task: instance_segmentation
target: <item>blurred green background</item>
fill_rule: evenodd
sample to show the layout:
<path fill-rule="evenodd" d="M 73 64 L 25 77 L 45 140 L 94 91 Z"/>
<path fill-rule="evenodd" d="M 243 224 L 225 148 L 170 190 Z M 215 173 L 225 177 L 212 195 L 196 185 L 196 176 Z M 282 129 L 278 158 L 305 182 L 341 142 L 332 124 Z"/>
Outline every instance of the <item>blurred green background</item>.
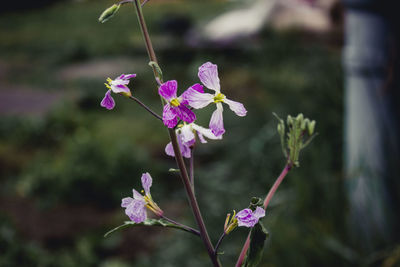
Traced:
<path fill-rule="evenodd" d="M 37 8 L 3 12 L 0 17 L 0 170 L 0 266 L 97 266 L 108 267 L 141 266 L 208 266 L 209 260 L 200 240 L 186 233 L 156 228 L 133 228 L 123 230 L 103 239 L 103 233 L 127 220 L 120 205 L 121 198 L 129 196 L 132 188 L 140 188 L 140 173 L 148 171 L 153 177 L 152 195 L 168 217 L 195 226 L 179 176 L 167 172 L 175 167 L 173 159 L 164 155 L 164 147 L 168 141 L 165 128 L 141 108 L 123 97 L 114 96 L 118 106 L 111 112 L 98 106 L 106 90 L 103 84 L 107 76 L 114 78 L 121 73 L 138 73 L 129 86 L 135 95 L 161 114 L 159 100 L 133 7 L 124 5 L 117 16 L 105 24 L 97 23 L 98 16 L 112 1 L 88 1 L 62 1 Z M 246 207 L 252 196 L 264 197 L 284 165 L 272 111 L 284 117 L 302 112 L 308 117 L 316 120 L 319 135 L 301 157 L 301 167 L 291 172 L 271 203 L 264 222 L 270 233 L 261 266 L 374 266 L 400 253 L 394 248 L 384 248 L 367 257 L 349 240 L 346 228 L 346 205 L 342 174 L 342 98 L 343 94 L 340 45 L 331 37 L 308 34 L 295 30 L 277 31 L 267 27 L 255 38 L 231 47 L 205 46 L 189 47 L 179 32 L 169 25 L 168 17 L 182 18 L 191 25 L 199 25 L 232 7 L 232 1 L 186 1 L 153 1 L 144 8 L 149 28 L 165 79 L 177 79 L 181 92 L 197 81 L 197 68 L 207 60 L 218 64 L 223 90 L 230 98 L 244 103 L 249 113 L 240 119 L 227 109 L 224 115 L 227 132 L 222 140 L 199 146 L 196 151 L 196 193 L 212 238 L 215 243 L 222 230 L 226 213 Z M 225 266 L 233 266 L 247 234 L 246 229 L 238 229 L 226 238 L 221 248 L 226 253 L 220 257 Z M 213 109 L 209 107 L 198 113 L 200 124 L 206 126 Z"/>

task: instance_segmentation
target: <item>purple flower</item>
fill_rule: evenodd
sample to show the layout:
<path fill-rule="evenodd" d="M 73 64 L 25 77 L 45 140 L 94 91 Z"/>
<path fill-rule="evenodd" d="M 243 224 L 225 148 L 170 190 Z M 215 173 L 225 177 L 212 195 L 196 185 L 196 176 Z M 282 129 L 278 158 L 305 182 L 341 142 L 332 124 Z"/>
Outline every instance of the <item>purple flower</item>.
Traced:
<path fill-rule="evenodd" d="M 166 82 L 161 85 L 159 89 L 159 93 L 168 103 L 164 106 L 163 113 L 163 121 L 165 125 L 169 128 L 175 127 L 178 122 L 178 118 L 186 122 L 191 123 L 196 119 L 195 114 L 184 104 L 187 104 L 186 100 L 182 97 L 186 94 L 185 93 L 181 96 L 177 98 L 177 83 L 174 79 Z M 199 87 L 194 84 L 195 88 L 191 87 L 194 91 L 198 92 Z"/>
<path fill-rule="evenodd" d="M 207 129 L 198 125 L 194 123 L 186 124 L 186 123 L 182 125 L 178 125 L 176 132 L 177 137 L 179 146 L 183 157 L 190 158 L 190 147 L 194 145 L 196 141 L 196 136 L 195 136 L 196 132 L 201 143 L 208 143 L 204 136 L 210 139 L 218 140 L 216 139 L 222 139 L 222 136 L 217 137 L 212 133 L 210 129 Z M 169 142 L 165 148 L 166 154 L 173 157 L 175 156 L 171 142 Z"/>
<path fill-rule="evenodd" d="M 185 94 L 185 99 L 189 105 L 196 109 L 199 109 L 205 107 L 211 103 L 216 103 L 216 109 L 213 113 L 210 122 L 209 126 L 212 132 L 217 136 L 222 135 L 225 131 L 223 123 L 223 108 L 222 103 L 226 103 L 232 111 L 233 111 L 239 116 L 245 116 L 247 112 L 245 108 L 241 103 L 227 99 L 225 95 L 220 92 L 220 81 L 218 76 L 218 72 L 217 65 L 210 62 L 208 62 L 199 67 L 198 76 L 201 82 L 208 88 L 216 92 L 214 94 L 206 93 L 202 93 L 190 87 Z"/>
<path fill-rule="evenodd" d="M 100 104 L 101 106 L 106 108 L 109 110 L 113 109 L 115 106 L 115 102 L 111 95 L 111 92 L 123 94 L 127 96 L 131 96 L 131 92 L 127 86 L 129 84 L 129 80 L 132 78 L 136 77 L 136 74 L 122 74 L 114 80 L 107 78 L 107 83 L 105 83 L 106 87 L 109 89 L 106 93 Z"/>
<path fill-rule="evenodd" d="M 141 223 L 147 219 L 146 207 L 147 208 L 154 212 L 156 215 L 161 216 L 163 212 L 158 206 L 152 199 L 150 192 L 150 188 L 152 184 L 152 179 L 149 173 L 143 173 L 141 179 L 142 184 L 144 191 L 145 195 L 141 195 L 137 190 L 133 189 L 133 198 L 127 197 L 122 199 L 121 207 L 125 208 L 125 213 L 130 219 L 136 223 Z"/>
<path fill-rule="evenodd" d="M 262 207 L 257 207 L 255 211 L 250 210 L 252 209 L 247 208 L 240 211 L 236 214 L 235 218 L 237 219 L 238 225 L 238 226 L 253 227 L 258 223 L 259 219 L 265 216 L 265 211 Z"/>

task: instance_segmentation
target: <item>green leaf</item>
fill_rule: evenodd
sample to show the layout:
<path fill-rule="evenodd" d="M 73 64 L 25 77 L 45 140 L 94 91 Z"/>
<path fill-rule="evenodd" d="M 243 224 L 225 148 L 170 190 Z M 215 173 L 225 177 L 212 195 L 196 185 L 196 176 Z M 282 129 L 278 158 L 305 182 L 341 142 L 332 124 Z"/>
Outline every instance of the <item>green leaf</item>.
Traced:
<path fill-rule="evenodd" d="M 173 228 L 182 230 L 187 232 L 192 233 L 183 227 L 169 222 L 163 219 L 146 219 L 144 222 L 140 223 L 136 223 L 132 221 L 126 221 L 124 224 L 117 227 L 105 233 L 104 237 L 106 237 L 112 233 L 113 233 L 119 230 L 127 227 L 146 226 L 157 226 Z"/>
<path fill-rule="evenodd" d="M 242 267 L 253 267 L 258 265 L 262 258 L 264 245 L 266 239 L 269 235 L 268 231 L 267 231 L 260 221 L 259 223 L 255 225 L 252 229 L 250 233 L 250 245 L 246 255 L 246 257 L 242 265 Z"/>

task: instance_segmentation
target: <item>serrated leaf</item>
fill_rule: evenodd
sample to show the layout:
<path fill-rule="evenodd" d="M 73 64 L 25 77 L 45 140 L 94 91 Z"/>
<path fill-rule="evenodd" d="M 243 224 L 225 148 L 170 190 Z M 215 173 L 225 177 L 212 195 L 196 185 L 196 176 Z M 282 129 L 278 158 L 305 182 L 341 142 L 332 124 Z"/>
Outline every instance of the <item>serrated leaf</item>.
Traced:
<path fill-rule="evenodd" d="M 131 226 L 131 227 L 142 226 L 158 226 L 172 228 L 179 229 L 190 233 L 192 233 L 183 227 L 169 222 L 163 219 L 146 219 L 144 222 L 140 223 L 136 223 L 132 221 L 126 221 L 124 224 L 117 227 L 107 232 L 104 236 L 105 237 L 106 237 L 112 233 L 124 228 Z"/>
<path fill-rule="evenodd" d="M 250 245 L 246 255 L 246 257 L 242 265 L 242 267 L 254 267 L 258 265 L 262 258 L 265 240 L 269 235 L 268 231 L 265 228 L 261 222 L 257 223 L 252 229 L 250 233 Z"/>

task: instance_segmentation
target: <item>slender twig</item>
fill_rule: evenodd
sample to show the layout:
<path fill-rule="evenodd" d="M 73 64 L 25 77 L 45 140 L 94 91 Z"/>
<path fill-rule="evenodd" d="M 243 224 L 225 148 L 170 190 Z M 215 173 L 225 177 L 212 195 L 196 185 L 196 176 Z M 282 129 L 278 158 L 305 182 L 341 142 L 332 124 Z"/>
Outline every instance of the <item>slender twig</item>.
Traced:
<path fill-rule="evenodd" d="M 141 3 L 141 7 L 142 7 L 150 0 L 145 0 Z"/>
<path fill-rule="evenodd" d="M 190 179 L 192 187 L 193 192 L 195 191 L 194 178 L 194 147 L 191 147 L 190 153 L 190 157 L 189 162 L 190 160 L 189 167 Z"/>
<path fill-rule="evenodd" d="M 135 1 L 133 0 L 123 0 L 117 3 L 120 5 L 122 5 L 128 3 L 132 3 Z M 145 0 L 141 3 L 141 7 L 142 7 L 150 0 Z"/>
<path fill-rule="evenodd" d="M 215 255 L 219 254 L 218 253 L 218 249 L 223 240 L 226 235 L 225 232 L 223 232 L 218 241 L 215 247 Z"/>
<path fill-rule="evenodd" d="M 267 195 L 264 201 L 264 209 L 266 210 L 270 201 L 274 195 L 279 186 L 288 173 L 291 169 L 293 164 L 289 163 L 287 164 L 286 164 L 283 170 L 272 186 Z M 240 254 L 235 266 L 240 267 L 242 264 L 250 244 L 250 232 L 243 247 Z"/>
<path fill-rule="evenodd" d="M 171 129 L 168 129 L 169 136 L 172 144 L 175 156 L 176 161 L 180 171 L 181 178 L 185 188 L 190 205 L 196 221 L 199 227 L 200 236 L 206 248 L 210 258 L 212 262 L 215 267 L 220 267 L 221 265 L 218 260 L 218 259 L 214 253 L 214 249 L 205 226 L 198 204 L 193 192 L 189 178 L 186 168 L 177 140 L 175 130 Z M 137 13 L 138 19 L 144 39 L 146 47 L 150 61 L 158 63 L 152 44 L 147 28 L 144 17 L 142 12 L 141 5 L 139 0 L 135 0 L 134 5 Z M 154 65 L 152 65 L 153 71 L 155 77 L 159 77 L 157 71 Z M 159 82 L 163 83 L 161 80 Z"/>
<path fill-rule="evenodd" d="M 145 109 L 155 117 L 160 120 L 162 121 L 162 117 L 160 116 L 156 113 L 143 103 L 137 98 L 133 96 L 129 96 L 129 98 L 133 100 Z"/>
<path fill-rule="evenodd" d="M 200 236 L 200 232 L 199 231 L 195 229 L 185 225 L 177 222 L 163 215 L 160 217 L 167 221 L 174 224 L 179 226 L 194 234 L 198 236 Z"/>

